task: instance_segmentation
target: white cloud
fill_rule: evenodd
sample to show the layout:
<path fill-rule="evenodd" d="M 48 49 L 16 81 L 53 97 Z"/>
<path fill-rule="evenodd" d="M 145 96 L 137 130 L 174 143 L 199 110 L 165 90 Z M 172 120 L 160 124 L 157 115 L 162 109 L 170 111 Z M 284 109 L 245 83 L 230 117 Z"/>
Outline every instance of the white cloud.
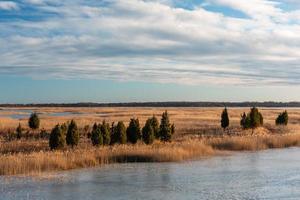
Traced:
<path fill-rule="evenodd" d="M 20 8 L 18 6 L 17 3 L 10 1 L 0 1 L 0 10 L 16 10 Z"/>
<path fill-rule="evenodd" d="M 298 11 L 284 11 L 278 8 L 276 3 L 264 0 L 243 1 L 223 0 L 214 0 L 209 3 L 226 5 L 247 13 L 251 18 L 245 19 L 229 17 L 221 13 L 210 12 L 200 7 L 193 10 L 188 10 L 181 8 L 175 8 L 173 3 L 169 1 L 113 0 L 100 5 L 96 0 L 91 5 L 79 0 L 72 0 L 48 4 L 44 4 L 38 7 L 41 13 L 56 13 L 56 15 L 35 21 L 18 20 L 8 23 L 0 23 L 0 30 L 8 35 L 0 39 L 0 74 L 25 74 L 36 77 L 47 76 L 66 78 L 92 78 L 122 80 L 134 80 L 160 82 L 173 82 L 187 84 L 209 83 L 214 84 L 235 84 L 254 85 L 258 83 L 267 84 L 299 84 L 300 68 L 299 64 L 300 58 L 300 24 L 290 22 L 300 15 Z"/>
<path fill-rule="evenodd" d="M 27 3 L 39 5 L 42 5 L 46 2 L 43 0 L 26 0 L 25 3 Z"/>

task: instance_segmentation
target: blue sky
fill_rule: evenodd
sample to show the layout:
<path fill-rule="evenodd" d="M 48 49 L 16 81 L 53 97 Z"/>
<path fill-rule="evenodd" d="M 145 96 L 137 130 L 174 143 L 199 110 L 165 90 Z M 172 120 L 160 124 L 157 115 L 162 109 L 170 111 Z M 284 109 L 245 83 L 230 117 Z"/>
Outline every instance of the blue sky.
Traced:
<path fill-rule="evenodd" d="M 300 2 L 295 0 L 171 0 L 21 0 L 11 1 L 7 0 L 0 3 L 0 103 L 84 102 L 173 101 L 300 101 Z"/>

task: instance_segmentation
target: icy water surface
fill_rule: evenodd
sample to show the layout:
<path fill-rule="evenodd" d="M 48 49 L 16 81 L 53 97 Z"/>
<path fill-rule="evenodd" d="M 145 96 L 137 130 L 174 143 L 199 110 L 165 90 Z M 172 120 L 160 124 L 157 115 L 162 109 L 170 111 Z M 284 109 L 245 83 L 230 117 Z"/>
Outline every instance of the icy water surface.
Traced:
<path fill-rule="evenodd" d="M 88 199 L 103 199 L 107 200 L 124 199 L 140 199 L 144 200 L 157 199 L 206 199 L 210 200 L 225 199 L 300 199 L 300 148 L 291 148 L 289 149 L 270 150 L 251 153 L 235 153 L 229 156 L 219 156 L 197 161 L 192 161 L 180 163 L 143 163 L 112 165 L 94 169 L 77 170 L 66 172 L 61 172 L 55 175 L 55 178 L 17 177 L 0 177 L 0 199 L 67 199 L 71 200 Z"/>

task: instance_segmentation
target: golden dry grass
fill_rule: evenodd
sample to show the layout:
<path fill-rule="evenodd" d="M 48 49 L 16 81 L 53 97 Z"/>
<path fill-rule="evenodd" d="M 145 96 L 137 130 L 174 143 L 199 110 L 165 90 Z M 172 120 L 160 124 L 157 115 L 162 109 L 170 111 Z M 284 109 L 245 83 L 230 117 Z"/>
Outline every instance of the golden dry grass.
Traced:
<path fill-rule="evenodd" d="M 123 162 L 161 162 L 180 161 L 193 158 L 214 155 L 214 150 L 210 147 L 199 141 L 195 142 L 191 141 L 187 141 L 183 143 L 156 143 L 150 146 L 141 144 L 135 145 L 118 145 L 111 147 L 107 147 L 97 148 L 93 147 L 85 148 L 77 148 L 73 150 L 59 151 L 33 152 L 28 154 L 23 153 L 0 155 L 0 175 L 29 174 L 51 171 L 100 166 L 104 164 Z"/>
<path fill-rule="evenodd" d="M 0 175 L 29 174 L 34 174 L 44 172 L 99 166 L 106 164 L 116 163 L 137 162 L 169 162 L 200 158 L 222 153 L 222 151 L 251 151 L 272 148 L 282 148 L 294 146 L 300 146 L 300 134 L 294 135 L 261 135 L 241 137 L 239 136 L 219 138 L 188 139 L 179 142 L 166 143 L 156 142 L 152 145 L 148 146 L 143 144 L 131 145 L 117 145 L 97 148 L 87 144 L 78 147 L 74 149 L 70 149 L 57 151 L 40 151 L 24 152 L 4 154 L 0 155 Z M 30 146 L 31 143 L 26 144 Z"/>
<path fill-rule="evenodd" d="M 29 153 L 34 152 L 50 150 L 49 149 L 48 141 L 44 140 L 27 140 L 21 139 L 23 140 L 8 141 L 4 141 L 0 143 L 0 155 L 3 154 L 25 153 Z"/>

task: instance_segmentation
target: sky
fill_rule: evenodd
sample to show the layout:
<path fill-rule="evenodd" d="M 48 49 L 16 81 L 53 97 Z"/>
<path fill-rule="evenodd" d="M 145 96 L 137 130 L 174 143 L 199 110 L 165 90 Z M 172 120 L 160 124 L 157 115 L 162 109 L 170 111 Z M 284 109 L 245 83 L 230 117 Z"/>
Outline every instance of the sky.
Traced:
<path fill-rule="evenodd" d="M 87 102 L 195 101 L 300 101 L 300 0 L 121 0 L 6 0 L 0 1 L 0 103 L 64 103 Z"/>

